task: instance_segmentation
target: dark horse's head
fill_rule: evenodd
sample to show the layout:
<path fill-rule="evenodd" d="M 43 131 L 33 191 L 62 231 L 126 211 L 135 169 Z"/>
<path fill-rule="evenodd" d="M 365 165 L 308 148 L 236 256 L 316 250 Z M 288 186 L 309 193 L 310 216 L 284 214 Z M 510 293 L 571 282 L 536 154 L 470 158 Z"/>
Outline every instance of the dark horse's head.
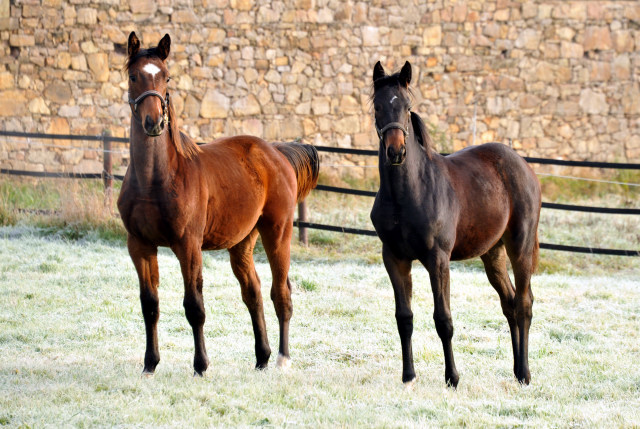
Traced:
<path fill-rule="evenodd" d="M 167 33 L 160 41 L 157 47 L 146 49 L 140 49 L 140 42 L 135 33 L 131 32 L 128 39 L 128 58 L 125 68 L 129 75 L 129 102 L 134 118 L 141 123 L 145 133 L 149 136 L 155 137 L 160 135 L 168 125 L 169 117 L 169 98 L 167 90 L 168 83 L 170 79 L 168 69 L 165 63 L 170 51 L 171 38 Z"/>
<path fill-rule="evenodd" d="M 399 165 L 403 163 L 406 157 L 406 138 L 409 132 L 409 125 L 411 117 L 411 98 L 409 90 L 409 86 L 411 79 L 411 65 L 406 61 L 400 72 L 392 75 L 387 75 L 379 61 L 374 65 L 373 76 L 373 84 L 374 90 L 372 99 L 375 113 L 375 125 L 380 141 L 380 150 L 385 152 L 387 158 L 392 165 Z"/>

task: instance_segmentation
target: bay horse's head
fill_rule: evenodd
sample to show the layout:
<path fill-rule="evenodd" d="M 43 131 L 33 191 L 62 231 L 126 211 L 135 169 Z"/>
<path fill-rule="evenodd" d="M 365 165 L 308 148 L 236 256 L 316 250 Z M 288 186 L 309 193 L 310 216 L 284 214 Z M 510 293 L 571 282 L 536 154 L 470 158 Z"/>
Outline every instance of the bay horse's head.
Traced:
<path fill-rule="evenodd" d="M 406 138 L 409 132 L 408 128 L 411 115 L 411 98 L 409 90 L 409 84 L 411 80 L 411 65 L 406 61 L 400 72 L 392 75 L 387 75 L 379 61 L 374 65 L 373 76 L 373 84 L 374 90 L 372 100 L 374 109 L 376 130 L 380 139 L 380 150 L 384 152 L 389 162 L 393 165 L 399 165 L 403 163 L 406 157 Z"/>
<path fill-rule="evenodd" d="M 168 127 L 169 117 L 169 95 L 167 91 L 168 83 L 170 79 L 168 69 L 165 63 L 170 51 L 171 38 L 167 33 L 160 41 L 157 47 L 146 49 L 140 49 L 140 42 L 135 33 L 131 32 L 128 39 L 128 59 L 125 68 L 129 76 L 129 103 L 132 110 L 133 118 L 141 124 L 146 134 L 153 137 L 159 136 Z"/>

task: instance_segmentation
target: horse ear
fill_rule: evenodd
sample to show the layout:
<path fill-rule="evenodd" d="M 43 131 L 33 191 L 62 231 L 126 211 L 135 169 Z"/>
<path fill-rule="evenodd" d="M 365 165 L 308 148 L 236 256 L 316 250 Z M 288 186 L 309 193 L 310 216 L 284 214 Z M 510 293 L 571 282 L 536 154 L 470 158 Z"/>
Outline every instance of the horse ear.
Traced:
<path fill-rule="evenodd" d="M 129 57 L 131 57 L 135 56 L 138 52 L 140 48 L 140 42 L 135 33 L 135 32 L 132 31 L 129 36 L 128 41 L 128 53 Z"/>
<path fill-rule="evenodd" d="M 386 74 L 379 60 L 375 65 L 374 67 L 373 74 L 373 79 L 374 83 L 377 80 L 382 78 L 386 76 Z"/>
<path fill-rule="evenodd" d="M 410 64 L 407 60 L 401 70 L 399 79 L 400 79 L 401 84 L 402 83 L 407 87 L 409 86 L 411 79 L 411 66 Z"/>
<path fill-rule="evenodd" d="M 170 51 L 170 47 L 171 41 L 169 34 L 165 34 L 165 35 L 160 41 L 157 48 L 160 59 L 164 61 L 169 55 Z"/>

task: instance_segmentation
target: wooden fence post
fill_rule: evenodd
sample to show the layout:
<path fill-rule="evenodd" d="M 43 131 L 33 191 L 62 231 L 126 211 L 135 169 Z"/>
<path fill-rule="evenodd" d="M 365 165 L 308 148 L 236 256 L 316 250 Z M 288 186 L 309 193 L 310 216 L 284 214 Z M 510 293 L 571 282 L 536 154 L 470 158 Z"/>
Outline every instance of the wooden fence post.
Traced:
<path fill-rule="evenodd" d="M 108 138 L 112 136 L 110 130 L 104 130 L 102 135 L 103 139 L 103 167 L 104 199 L 104 205 L 111 213 L 113 198 L 113 186 L 112 161 L 111 140 Z"/>
<path fill-rule="evenodd" d="M 307 208 L 306 201 L 304 200 L 298 204 L 298 218 L 299 222 L 307 222 Z M 306 246 L 308 245 L 308 235 L 306 227 L 299 226 L 299 241 Z"/>

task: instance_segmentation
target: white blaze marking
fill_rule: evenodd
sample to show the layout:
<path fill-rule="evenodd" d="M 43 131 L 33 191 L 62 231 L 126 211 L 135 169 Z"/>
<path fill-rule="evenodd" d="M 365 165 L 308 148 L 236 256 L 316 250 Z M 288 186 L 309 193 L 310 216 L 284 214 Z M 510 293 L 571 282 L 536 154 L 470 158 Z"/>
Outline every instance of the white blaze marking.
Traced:
<path fill-rule="evenodd" d="M 151 78 L 155 77 L 156 74 L 162 70 L 155 65 L 151 63 L 147 63 L 143 68 L 144 71 L 148 73 L 153 77 Z"/>
<path fill-rule="evenodd" d="M 390 100 L 390 104 L 393 104 L 396 99 L 399 97 L 395 96 L 392 96 L 394 97 Z"/>

